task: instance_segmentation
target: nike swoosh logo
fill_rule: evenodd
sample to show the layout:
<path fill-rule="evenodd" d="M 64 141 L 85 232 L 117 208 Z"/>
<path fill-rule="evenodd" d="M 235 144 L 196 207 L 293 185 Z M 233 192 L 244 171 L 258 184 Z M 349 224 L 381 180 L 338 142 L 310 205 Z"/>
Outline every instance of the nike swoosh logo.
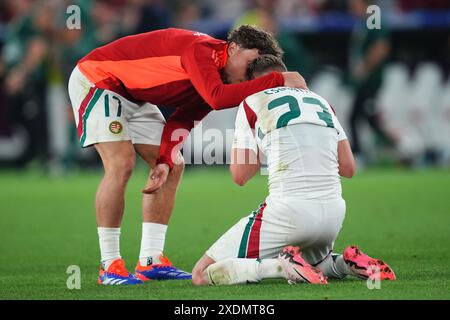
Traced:
<path fill-rule="evenodd" d="M 294 270 L 299 276 L 305 280 L 305 282 L 309 283 L 311 282 L 307 279 L 300 273 L 295 269 Z"/>

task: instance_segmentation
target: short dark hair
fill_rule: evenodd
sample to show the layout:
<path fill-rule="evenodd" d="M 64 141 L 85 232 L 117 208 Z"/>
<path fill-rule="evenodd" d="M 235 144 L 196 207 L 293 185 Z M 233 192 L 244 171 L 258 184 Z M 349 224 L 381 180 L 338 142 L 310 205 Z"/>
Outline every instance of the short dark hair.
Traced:
<path fill-rule="evenodd" d="M 229 32 L 227 39 L 227 43 L 233 42 L 245 49 L 258 49 L 259 54 L 271 54 L 279 57 L 283 57 L 283 52 L 278 43 L 271 33 L 265 31 L 258 28 L 254 26 L 247 25 L 243 25 Z"/>
<path fill-rule="evenodd" d="M 247 75 L 248 79 L 253 79 L 256 72 L 257 73 L 262 73 L 270 71 L 276 71 L 283 72 L 288 71 L 284 63 L 281 58 L 270 54 L 265 54 L 260 56 L 249 64 L 247 70 Z"/>

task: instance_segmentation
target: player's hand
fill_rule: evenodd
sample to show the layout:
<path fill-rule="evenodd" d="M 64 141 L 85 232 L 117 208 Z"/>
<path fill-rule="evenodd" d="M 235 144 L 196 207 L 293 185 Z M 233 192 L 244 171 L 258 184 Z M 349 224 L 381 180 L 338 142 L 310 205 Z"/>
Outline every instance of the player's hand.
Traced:
<path fill-rule="evenodd" d="M 169 167 L 166 163 L 157 164 L 150 174 L 150 176 L 146 187 L 142 192 L 145 194 L 153 194 L 157 192 L 162 186 L 166 181 L 169 173 Z"/>
<path fill-rule="evenodd" d="M 284 86 L 302 89 L 308 89 L 305 79 L 297 72 L 283 72 L 282 74 L 284 78 Z"/>

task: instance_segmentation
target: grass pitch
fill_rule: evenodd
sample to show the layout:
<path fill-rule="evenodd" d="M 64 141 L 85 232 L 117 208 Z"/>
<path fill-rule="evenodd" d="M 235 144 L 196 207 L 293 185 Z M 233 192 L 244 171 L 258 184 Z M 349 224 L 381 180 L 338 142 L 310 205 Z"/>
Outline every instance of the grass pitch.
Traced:
<path fill-rule="evenodd" d="M 394 282 L 382 282 L 380 290 L 369 290 L 365 282 L 357 279 L 333 280 L 326 286 L 301 285 L 291 286 L 280 280 L 266 281 L 260 284 L 225 287 L 193 287 L 189 281 L 152 282 L 132 287 L 102 287 L 96 284 L 99 254 L 93 203 L 94 195 L 101 176 L 100 170 L 57 178 L 51 178 L 34 173 L 0 172 L 0 299 L 254 299 L 261 300 L 284 299 L 450 299 L 450 171 L 417 171 L 371 170 L 357 174 L 353 180 L 343 180 L 344 197 L 347 202 L 347 216 L 335 246 L 335 251 L 340 252 L 349 244 L 357 244 L 370 255 L 385 259 L 395 270 L 398 280 Z M 166 253 L 178 267 L 189 270 L 208 247 L 226 230 L 239 219 L 258 206 L 267 193 L 266 177 L 258 176 L 245 187 L 234 186 L 227 171 L 219 168 L 194 169 L 185 172 L 166 239 Z M 122 231 L 121 252 L 131 272 L 134 268 L 139 251 L 141 228 L 140 205 L 140 191 L 147 177 L 146 171 L 138 170 L 134 174 L 127 191 L 126 210 Z M 66 288 L 67 268 L 70 264 L 81 267 L 81 290 L 70 290 Z"/>

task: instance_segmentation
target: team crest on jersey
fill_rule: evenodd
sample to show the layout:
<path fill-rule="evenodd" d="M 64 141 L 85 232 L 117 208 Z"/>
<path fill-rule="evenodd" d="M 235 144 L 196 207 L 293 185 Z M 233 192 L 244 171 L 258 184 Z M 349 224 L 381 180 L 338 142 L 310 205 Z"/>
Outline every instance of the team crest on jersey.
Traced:
<path fill-rule="evenodd" d="M 222 68 L 224 67 L 226 58 L 225 57 L 225 50 L 217 51 L 218 50 L 213 50 L 211 57 L 214 62 L 218 68 Z"/>
<path fill-rule="evenodd" d="M 196 32 L 192 34 L 195 36 L 207 36 L 207 34 L 199 32 Z"/>
<path fill-rule="evenodd" d="M 110 132 L 114 134 L 119 134 L 121 133 L 123 129 L 123 125 L 118 121 L 114 121 L 110 123 L 109 128 Z"/>

